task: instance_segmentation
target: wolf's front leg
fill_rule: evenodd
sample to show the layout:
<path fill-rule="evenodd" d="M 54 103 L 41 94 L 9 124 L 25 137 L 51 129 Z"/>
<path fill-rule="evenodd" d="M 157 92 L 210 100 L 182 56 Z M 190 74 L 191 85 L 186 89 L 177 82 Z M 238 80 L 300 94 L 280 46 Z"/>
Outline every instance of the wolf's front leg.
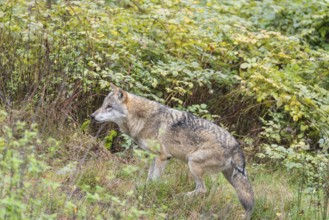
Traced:
<path fill-rule="evenodd" d="M 161 159 L 159 155 L 158 157 L 154 158 L 154 159 L 152 163 L 148 173 L 148 177 L 147 179 L 148 181 L 155 180 L 159 178 L 163 172 L 169 161 L 169 159 Z"/>

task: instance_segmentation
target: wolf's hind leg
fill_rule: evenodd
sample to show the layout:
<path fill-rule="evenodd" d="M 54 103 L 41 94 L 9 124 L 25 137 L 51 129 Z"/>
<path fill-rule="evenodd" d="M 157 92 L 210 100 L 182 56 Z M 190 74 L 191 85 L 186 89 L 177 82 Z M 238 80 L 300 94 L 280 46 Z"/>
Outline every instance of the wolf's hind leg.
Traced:
<path fill-rule="evenodd" d="M 196 189 L 193 191 L 188 193 L 187 195 L 191 195 L 201 193 L 206 193 L 207 190 L 203 179 L 204 174 L 208 172 L 217 172 L 227 166 L 226 161 L 222 153 L 217 151 L 214 151 L 213 148 L 206 148 L 208 149 L 204 149 L 196 151 L 192 153 L 187 156 L 188 164 L 191 173 L 195 181 L 196 185 Z"/>
<path fill-rule="evenodd" d="M 169 159 L 163 159 L 159 156 L 155 158 L 154 159 L 149 170 L 148 175 L 147 181 L 155 180 L 159 178 L 163 172 L 169 161 Z"/>
<path fill-rule="evenodd" d="M 192 175 L 194 179 L 196 186 L 195 190 L 192 191 L 187 193 L 186 195 L 189 196 L 194 196 L 198 194 L 205 194 L 207 191 L 203 178 L 204 172 L 203 168 L 201 167 L 199 163 L 189 159 L 188 164 L 190 172 Z"/>
<path fill-rule="evenodd" d="M 187 156 L 188 164 L 190 172 L 195 180 L 196 186 L 195 190 L 191 192 L 187 193 L 187 195 L 191 195 L 202 194 L 206 193 L 207 191 L 203 178 L 203 177 L 205 173 L 214 169 L 219 166 L 218 165 L 218 155 L 214 154 L 213 150 L 205 149 L 206 150 L 201 150 L 194 152 L 191 154 Z"/>

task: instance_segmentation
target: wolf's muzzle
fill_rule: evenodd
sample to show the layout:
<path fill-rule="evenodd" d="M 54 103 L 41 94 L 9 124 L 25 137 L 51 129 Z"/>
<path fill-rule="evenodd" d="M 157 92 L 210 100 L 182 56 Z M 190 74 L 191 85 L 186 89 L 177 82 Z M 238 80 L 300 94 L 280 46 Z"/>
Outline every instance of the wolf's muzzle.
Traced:
<path fill-rule="evenodd" d="M 91 113 L 93 114 L 90 114 L 90 117 L 91 121 L 97 122 L 97 120 L 95 118 L 96 114 L 95 116 L 95 113 Z"/>
<path fill-rule="evenodd" d="M 91 114 L 90 117 L 91 121 L 97 123 L 102 123 L 102 122 L 97 120 L 96 117 L 96 116 L 95 112 Z"/>

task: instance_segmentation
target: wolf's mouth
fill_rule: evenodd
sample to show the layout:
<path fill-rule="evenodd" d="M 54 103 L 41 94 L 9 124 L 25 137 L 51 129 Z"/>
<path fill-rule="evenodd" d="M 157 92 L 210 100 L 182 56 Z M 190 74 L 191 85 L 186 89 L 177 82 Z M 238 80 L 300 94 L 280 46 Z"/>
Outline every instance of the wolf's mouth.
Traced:
<path fill-rule="evenodd" d="M 96 123 L 102 123 L 102 121 L 97 120 L 94 114 L 91 114 L 90 116 L 91 122 Z"/>
<path fill-rule="evenodd" d="M 93 122 L 98 123 L 103 123 L 103 121 L 98 121 L 100 120 L 93 119 Z"/>

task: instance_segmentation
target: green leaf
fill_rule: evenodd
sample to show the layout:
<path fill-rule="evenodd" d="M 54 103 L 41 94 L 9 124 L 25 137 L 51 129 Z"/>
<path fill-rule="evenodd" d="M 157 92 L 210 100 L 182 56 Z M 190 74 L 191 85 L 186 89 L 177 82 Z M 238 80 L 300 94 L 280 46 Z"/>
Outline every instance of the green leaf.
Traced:
<path fill-rule="evenodd" d="M 241 69 L 246 69 L 250 67 L 250 64 L 248 63 L 242 63 L 240 66 Z"/>

